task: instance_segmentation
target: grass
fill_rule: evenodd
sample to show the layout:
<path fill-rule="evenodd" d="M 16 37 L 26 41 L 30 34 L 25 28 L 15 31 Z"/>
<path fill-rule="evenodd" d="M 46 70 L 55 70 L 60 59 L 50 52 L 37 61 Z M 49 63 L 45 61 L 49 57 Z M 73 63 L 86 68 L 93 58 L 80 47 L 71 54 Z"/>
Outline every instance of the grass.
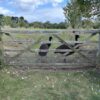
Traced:
<path fill-rule="evenodd" d="M 100 100 L 100 74 L 98 74 L 94 71 L 76 72 L 58 72 L 34 71 L 23 71 L 10 68 L 8 70 L 7 68 L 0 71 L 0 100 Z"/>

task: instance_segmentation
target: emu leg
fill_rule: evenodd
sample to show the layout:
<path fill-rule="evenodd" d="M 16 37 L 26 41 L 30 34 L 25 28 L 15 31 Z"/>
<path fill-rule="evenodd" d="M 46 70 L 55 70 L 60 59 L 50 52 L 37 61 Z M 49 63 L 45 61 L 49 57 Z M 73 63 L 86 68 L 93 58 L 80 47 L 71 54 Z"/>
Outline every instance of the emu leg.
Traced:
<path fill-rule="evenodd" d="M 41 63 L 46 63 L 47 61 L 47 56 L 43 56 L 42 58 L 41 56 Z"/>
<path fill-rule="evenodd" d="M 66 63 L 66 58 L 64 58 L 64 63 Z"/>
<path fill-rule="evenodd" d="M 75 53 L 75 52 L 72 51 L 64 55 L 65 56 L 64 59 L 64 63 L 66 63 L 66 56 L 69 56 Z"/>

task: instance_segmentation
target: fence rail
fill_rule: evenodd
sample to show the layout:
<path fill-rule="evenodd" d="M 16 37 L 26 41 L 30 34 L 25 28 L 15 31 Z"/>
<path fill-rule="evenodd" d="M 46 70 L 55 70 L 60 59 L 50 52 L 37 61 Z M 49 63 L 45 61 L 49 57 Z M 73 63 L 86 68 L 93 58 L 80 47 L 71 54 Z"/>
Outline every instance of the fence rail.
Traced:
<path fill-rule="evenodd" d="M 74 33 L 72 32 L 79 34 L 83 33 L 81 34 L 88 34 L 86 33 L 91 34 L 96 33 L 100 33 L 100 29 L 84 30 L 82 29 L 72 29 L 68 30 L 64 29 L 60 30 L 40 30 L 42 29 L 38 30 L 28 30 L 30 29 L 25 30 L 13 29 L 15 30 L 11 29 L 7 30 L 3 29 L 4 32 L 13 33 L 17 33 L 21 34 L 19 33 L 24 34 L 22 33 L 27 34 L 34 34 L 32 33 L 36 34 L 34 33 L 38 34 L 36 33 L 42 34 L 40 33 L 44 34 L 42 33 L 47 34 L 55 34 L 64 33 L 62 32 L 67 33 Z"/>
<path fill-rule="evenodd" d="M 42 52 L 51 51 L 55 51 L 55 49 L 45 50 L 36 49 L 32 49 L 32 50 L 28 52 L 38 52 L 38 51 Z M 5 52 L 16 52 L 23 51 L 23 49 L 4 49 Z M 64 50 L 65 49 L 57 49 L 57 52 L 64 52 L 68 51 L 68 52 L 73 50 L 68 49 Z M 91 52 L 95 51 L 96 52 L 98 50 L 94 49 L 90 50 L 92 49 L 80 49 L 80 51 L 93 51 Z"/>

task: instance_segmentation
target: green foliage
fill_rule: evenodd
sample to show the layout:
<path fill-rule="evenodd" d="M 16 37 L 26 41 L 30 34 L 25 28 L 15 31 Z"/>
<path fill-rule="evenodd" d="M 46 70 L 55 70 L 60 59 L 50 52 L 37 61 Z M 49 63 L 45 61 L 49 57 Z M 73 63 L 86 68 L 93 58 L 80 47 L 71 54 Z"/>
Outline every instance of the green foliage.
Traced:
<path fill-rule="evenodd" d="M 19 27 L 26 27 L 26 24 L 28 24 L 22 15 L 19 19 Z"/>
<path fill-rule="evenodd" d="M 96 11 L 100 11 L 100 0 L 76 0 L 79 5 L 80 5 L 80 9 L 84 16 L 86 17 L 90 17 L 94 14 L 92 12 L 94 11 L 95 14 Z"/>
<path fill-rule="evenodd" d="M 7 16 L 1 15 L 3 21 L 2 22 L 3 24 L 1 25 L 5 26 L 9 26 L 13 28 L 20 27 L 28 27 L 29 25 L 28 21 L 23 18 L 25 17 L 16 17 L 12 16 L 11 18 L 11 16 Z M 0 20 L 1 22 L 1 17 Z"/>
<path fill-rule="evenodd" d="M 55 23 L 51 23 L 48 21 L 44 23 L 40 22 L 33 22 L 29 24 L 29 26 L 35 28 L 39 28 L 52 29 L 65 29 L 67 25 L 66 24 L 65 22 Z"/>
<path fill-rule="evenodd" d="M 11 26 L 12 23 L 11 18 L 10 16 L 6 16 L 5 15 L 4 20 L 5 25 L 10 26 Z"/>
<path fill-rule="evenodd" d="M 4 22 L 4 15 L 0 14 L 0 27 L 3 26 Z"/>
<path fill-rule="evenodd" d="M 37 28 L 43 28 L 44 26 L 43 27 L 42 22 L 33 22 L 29 24 L 30 27 Z"/>
<path fill-rule="evenodd" d="M 94 26 L 92 26 L 96 29 L 99 29 L 100 27 L 100 15 L 98 15 L 94 23 Z"/>
<path fill-rule="evenodd" d="M 100 24 L 100 18 L 99 21 L 95 21 L 97 20 L 100 13 L 98 13 L 96 12 L 98 11 L 100 12 L 100 1 L 98 0 L 69 0 L 71 1 L 67 4 L 66 5 L 64 8 L 64 13 L 66 18 L 66 22 L 70 24 L 69 25 L 73 28 L 80 28 L 78 27 L 87 28 L 99 28 Z M 95 16 L 96 14 L 95 19 L 91 20 L 92 17 L 93 19 L 94 14 Z"/>
<path fill-rule="evenodd" d="M 18 27 L 18 17 L 13 17 L 12 15 L 11 20 L 11 27 L 15 28 Z"/>
<path fill-rule="evenodd" d="M 49 29 L 65 29 L 67 26 L 65 22 L 55 23 L 50 23 L 49 21 L 42 23 L 44 22 L 37 22 L 39 21 L 29 23 L 23 16 L 19 17 L 12 16 L 11 18 L 11 16 L 7 16 L 1 15 L 2 18 L 1 17 L 0 20 L 2 19 L 3 20 L 2 22 L 4 23 L 1 25 L 5 26 L 9 26 L 13 28 L 21 27 L 22 29 L 22 27 L 29 28 L 29 27 L 34 28 L 41 28 L 44 29 L 42 28 Z"/>
<path fill-rule="evenodd" d="M 81 26 L 82 16 L 82 12 L 81 14 L 80 9 L 78 3 L 77 4 L 76 0 L 72 1 L 74 0 L 71 0 L 64 8 L 64 12 L 66 19 L 66 20 L 70 25 L 72 28 L 79 28 Z"/>
<path fill-rule="evenodd" d="M 91 6 L 91 0 L 76 0 L 79 6 L 80 10 L 81 11 L 83 16 L 86 17 L 90 17 L 91 15 L 90 16 Z"/>
<path fill-rule="evenodd" d="M 95 25 L 94 24 L 91 20 L 87 19 L 84 19 L 82 22 L 82 28 L 89 29 L 87 28 L 91 28 Z"/>

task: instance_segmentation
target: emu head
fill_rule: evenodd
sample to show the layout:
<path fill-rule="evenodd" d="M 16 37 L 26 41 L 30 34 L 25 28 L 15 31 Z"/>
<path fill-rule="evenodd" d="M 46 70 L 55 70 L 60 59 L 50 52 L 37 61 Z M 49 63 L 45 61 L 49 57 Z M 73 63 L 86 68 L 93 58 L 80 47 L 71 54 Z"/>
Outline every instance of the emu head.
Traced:
<path fill-rule="evenodd" d="M 51 35 L 49 38 L 49 42 L 50 41 L 53 39 Z"/>

